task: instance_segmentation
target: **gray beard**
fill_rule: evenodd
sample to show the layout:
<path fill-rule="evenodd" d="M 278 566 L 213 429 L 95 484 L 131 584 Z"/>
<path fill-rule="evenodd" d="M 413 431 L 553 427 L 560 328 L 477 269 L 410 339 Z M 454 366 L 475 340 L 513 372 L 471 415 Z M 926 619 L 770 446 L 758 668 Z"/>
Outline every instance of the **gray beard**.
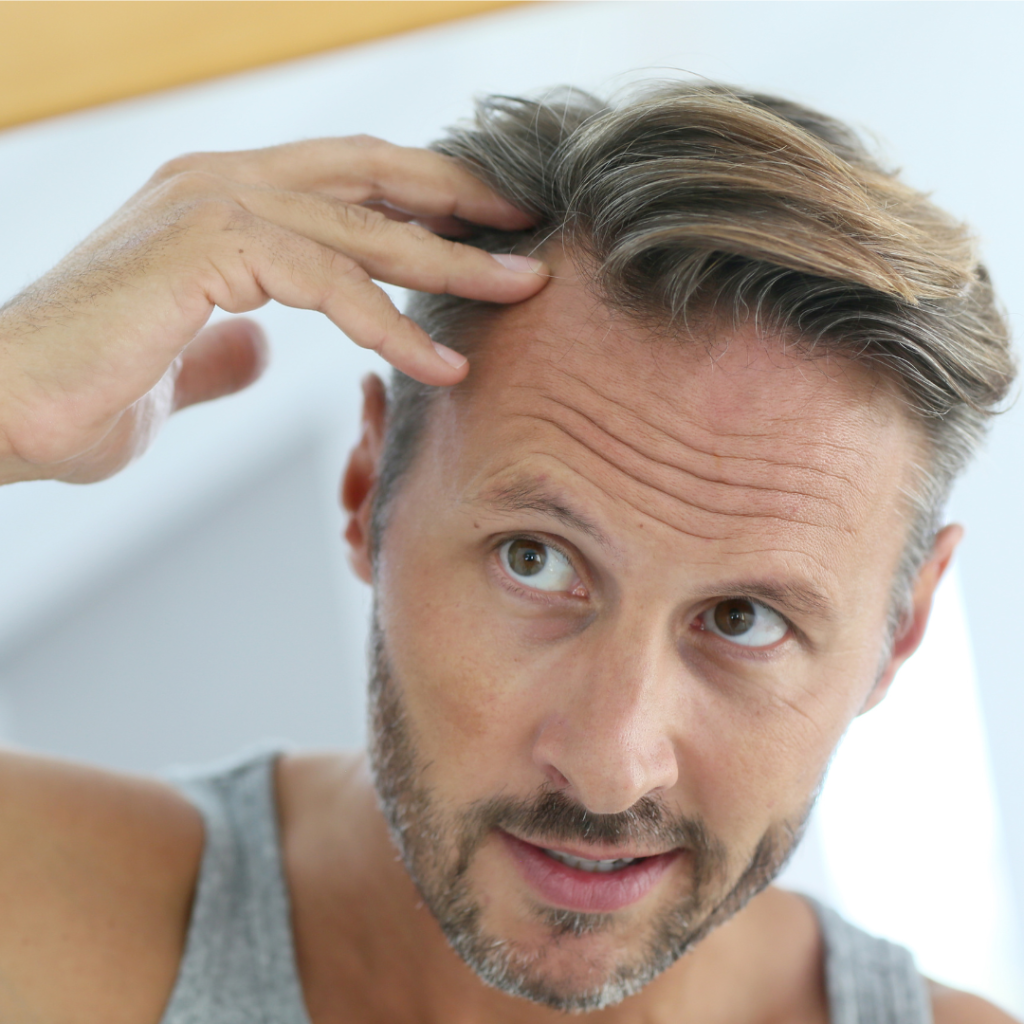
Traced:
<path fill-rule="evenodd" d="M 785 821 L 765 832 L 737 878 L 730 885 L 728 851 L 700 819 L 672 815 L 659 800 L 646 796 L 625 812 L 606 815 L 592 814 L 557 791 L 544 787 L 529 801 L 499 798 L 474 804 L 462 812 L 445 814 L 427 784 L 400 690 L 388 663 L 384 634 L 373 615 L 369 700 L 371 729 L 370 760 L 379 803 L 405 867 L 454 950 L 485 983 L 509 995 L 519 996 L 563 1012 L 587 1012 L 611 1006 L 634 994 L 740 909 L 778 874 L 799 841 L 814 799 L 795 826 Z M 496 828 L 545 841 L 635 842 L 664 849 L 686 847 L 694 858 L 691 891 L 661 912 L 653 921 L 641 948 L 609 970 L 601 983 L 588 989 L 570 989 L 551 981 L 544 973 L 545 950 L 527 952 L 509 941 L 487 933 L 481 924 L 481 909 L 470 892 L 467 876 L 473 857 L 488 835 Z M 534 916 L 548 931 L 552 949 L 571 938 L 615 930 L 616 915 L 537 907 Z"/>

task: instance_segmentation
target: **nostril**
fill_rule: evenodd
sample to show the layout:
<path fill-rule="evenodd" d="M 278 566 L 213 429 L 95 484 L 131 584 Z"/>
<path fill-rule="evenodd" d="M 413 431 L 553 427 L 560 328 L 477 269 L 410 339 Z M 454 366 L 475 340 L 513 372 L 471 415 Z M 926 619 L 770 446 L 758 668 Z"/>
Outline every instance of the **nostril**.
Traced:
<path fill-rule="evenodd" d="M 571 784 L 567 777 L 563 774 L 553 765 L 548 764 L 544 766 L 545 773 L 551 784 L 558 790 L 569 788 Z"/>

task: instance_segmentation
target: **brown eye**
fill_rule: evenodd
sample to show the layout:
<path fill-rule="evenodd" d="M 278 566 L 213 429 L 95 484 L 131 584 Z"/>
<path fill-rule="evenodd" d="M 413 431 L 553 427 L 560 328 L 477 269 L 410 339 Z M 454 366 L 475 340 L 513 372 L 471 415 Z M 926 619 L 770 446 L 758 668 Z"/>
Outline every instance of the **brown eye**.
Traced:
<path fill-rule="evenodd" d="M 750 601 L 742 599 L 732 599 L 718 603 L 714 609 L 714 618 L 715 624 L 723 635 L 731 637 L 739 636 L 749 631 L 755 623 L 756 613 L 754 606 Z"/>
<path fill-rule="evenodd" d="M 758 601 L 742 598 L 729 598 L 719 602 L 699 616 L 705 630 L 738 645 L 751 648 L 772 646 L 785 638 L 790 628 L 785 619 L 772 609 Z"/>
<path fill-rule="evenodd" d="M 518 576 L 533 576 L 541 572 L 547 561 L 547 553 L 545 547 L 521 538 L 510 543 L 508 547 L 506 556 L 510 569 Z"/>
<path fill-rule="evenodd" d="M 573 565 L 563 553 L 556 548 L 528 538 L 518 538 L 502 544 L 498 556 L 508 574 L 531 589 L 553 592 L 572 592 L 579 582 Z"/>

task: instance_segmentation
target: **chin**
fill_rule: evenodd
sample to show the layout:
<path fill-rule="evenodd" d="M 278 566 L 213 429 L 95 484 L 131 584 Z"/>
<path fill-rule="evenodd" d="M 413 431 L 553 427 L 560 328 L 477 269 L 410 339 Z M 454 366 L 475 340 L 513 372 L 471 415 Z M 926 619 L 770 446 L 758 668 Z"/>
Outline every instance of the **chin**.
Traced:
<path fill-rule="evenodd" d="M 457 949 L 464 960 L 485 983 L 507 994 L 529 1000 L 563 1012 L 588 1012 L 612 1006 L 640 990 L 669 964 L 636 963 L 624 962 L 623 950 L 607 940 L 601 941 L 589 936 L 522 944 L 498 940 L 488 944 L 488 948 Z"/>
<path fill-rule="evenodd" d="M 680 936 L 667 936 L 664 919 L 638 921 L 634 914 L 589 914 L 536 905 L 527 912 L 496 919 L 493 902 L 487 912 L 474 902 L 458 921 L 449 917 L 445 927 L 446 937 L 459 955 L 484 983 L 501 991 L 564 1012 L 588 1012 L 615 1005 L 641 989 L 676 960 L 690 944 Z"/>

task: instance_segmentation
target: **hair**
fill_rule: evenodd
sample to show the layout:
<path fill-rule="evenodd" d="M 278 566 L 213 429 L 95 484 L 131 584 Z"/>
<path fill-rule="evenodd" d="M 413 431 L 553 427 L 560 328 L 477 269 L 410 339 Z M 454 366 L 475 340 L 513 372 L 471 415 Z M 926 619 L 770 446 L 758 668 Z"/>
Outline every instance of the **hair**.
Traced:
<path fill-rule="evenodd" d="M 488 250 L 527 253 L 555 241 L 574 259 L 609 308 L 660 331 L 692 338 L 694 325 L 752 322 L 759 331 L 798 346 L 809 356 L 833 354 L 871 367 L 897 384 L 911 418 L 922 426 L 927 451 L 908 501 L 908 539 L 894 583 L 890 640 L 909 609 L 913 579 L 930 552 L 951 486 L 983 439 L 988 422 L 1008 395 L 1016 370 L 1005 321 L 969 230 L 881 165 L 850 127 L 788 100 L 713 84 L 666 82 L 650 85 L 614 104 L 569 87 L 549 92 L 536 100 L 494 95 L 478 102 L 475 117 L 433 144 L 535 219 L 529 231 L 510 233 L 469 225 L 465 241 Z M 415 455 L 436 390 L 395 372 L 391 383 L 389 421 L 374 513 L 374 536 L 379 537 L 394 490 Z M 447 295 L 414 294 L 406 312 L 435 338 L 468 355 L 501 307 Z"/>

